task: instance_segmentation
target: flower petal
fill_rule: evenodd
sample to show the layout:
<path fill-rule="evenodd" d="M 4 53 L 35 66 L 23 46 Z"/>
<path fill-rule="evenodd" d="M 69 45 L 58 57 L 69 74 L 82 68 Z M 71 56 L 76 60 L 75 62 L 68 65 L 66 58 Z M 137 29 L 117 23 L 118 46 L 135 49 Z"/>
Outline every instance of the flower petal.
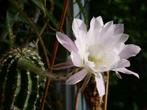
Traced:
<path fill-rule="evenodd" d="M 90 23 L 90 28 L 88 32 L 87 33 L 87 37 L 86 35 L 88 43 L 88 44 L 92 45 L 97 39 L 99 41 L 100 38 L 98 38 L 102 36 L 99 36 L 100 32 L 101 31 L 104 24 L 103 23 L 102 17 L 100 16 L 96 18 L 94 17 L 93 17 Z"/>
<path fill-rule="evenodd" d="M 121 68 L 117 69 L 117 71 L 123 73 L 127 74 L 131 74 L 137 77 L 138 79 L 139 77 L 140 76 L 136 73 L 125 68 Z"/>
<path fill-rule="evenodd" d="M 102 32 L 98 32 L 100 33 L 98 37 L 97 36 L 97 41 L 98 39 L 99 43 L 106 45 L 104 44 L 107 44 L 108 41 L 111 42 L 109 41 L 110 39 L 113 44 L 113 38 L 114 40 L 119 38 L 117 38 L 117 37 L 113 35 L 114 30 L 113 21 L 109 21 L 111 22 L 107 22 L 103 27 L 101 31 Z"/>
<path fill-rule="evenodd" d="M 75 42 L 76 46 L 77 47 L 79 51 L 81 51 L 85 50 L 86 45 L 85 47 L 86 42 L 86 38 L 87 28 L 85 24 L 82 20 L 78 19 L 74 19 L 72 25 L 72 29 L 76 38 Z"/>
<path fill-rule="evenodd" d="M 74 53 L 76 52 L 71 52 L 71 55 L 70 56 L 72 61 L 75 66 L 80 67 L 82 66 L 82 60 L 79 55 L 80 54 Z"/>
<path fill-rule="evenodd" d="M 82 20 L 78 19 L 74 19 L 72 25 L 72 29 L 76 38 L 80 37 L 84 37 L 82 35 L 82 33 L 87 31 L 87 28 L 85 24 Z"/>
<path fill-rule="evenodd" d="M 103 77 L 101 73 L 95 75 L 96 87 L 98 91 L 100 97 L 103 97 L 105 94 L 105 88 L 104 81 Z"/>
<path fill-rule="evenodd" d="M 84 79 L 84 77 L 88 74 L 85 72 L 88 72 L 84 69 L 82 69 L 82 70 L 69 77 L 66 81 L 66 84 L 73 85 L 79 82 Z"/>
<path fill-rule="evenodd" d="M 118 71 L 115 71 L 116 76 L 121 79 L 122 79 L 122 78 Z"/>
<path fill-rule="evenodd" d="M 122 59 L 116 63 L 112 68 L 115 69 L 116 68 L 120 68 L 129 67 L 130 66 L 130 62 L 129 61 L 125 59 Z"/>
<path fill-rule="evenodd" d="M 68 61 L 67 59 L 67 61 L 62 63 L 56 64 L 53 66 L 53 70 L 57 70 L 66 69 L 70 68 L 74 66 L 70 58 Z"/>
<path fill-rule="evenodd" d="M 114 29 L 115 27 L 114 32 L 114 34 L 119 34 L 124 32 L 124 24 L 114 24 Z"/>
<path fill-rule="evenodd" d="M 71 52 L 72 51 L 77 52 L 77 48 L 73 41 L 66 35 L 60 32 L 57 32 L 56 35 L 57 39 L 67 50 Z"/>
<path fill-rule="evenodd" d="M 109 35 L 109 38 L 105 39 L 106 40 L 101 41 L 103 46 L 107 48 L 105 49 L 109 49 L 116 48 L 117 50 L 121 48 L 119 47 L 122 46 L 124 42 L 128 39 L 128 35 L 126 34 L 118 34 L 116 35 Z M 120 49 L 119 52 L 120 54 Z"/>
<path fill-rule="evenodd" d="M 99 25 L 102 26 L 104 25 L 103 21 L 101 16 L 98 16 L 96 19 Z"/>
<path fill-rule="evenodd" d="M 109 21 L 111 22 L 107 22 L 104 26 L 101 32 L 101 34 L 102 38 L 107 39 L 109 39 L 109 35 L 111 35 L 112 34 L 114 30 L 113 21 Z"/>
<path fill-rule="evenodd" d="M 130 45 L 125 45 L 125 46 L 122 50 L 119 55 L 120 55 L 120 58 L 127 59 L 133 56 L 135 56 L 140 52 L 141 48 L 139 46 L 132 44 L 128 44 Z"/>
<path fill-rule="evenodd" d="M 100 15 L 99 17 L 96 17 L 98 18 L 93 17 L 90 23 L 90 27 L 89 31 L 93 32 L 95 30 L 99 30 L 103 25 L 103 21 Z"/>
<path fill-rule="evenodd" d="M 129 37 L 129 36 L 130 35 L 126 34 L 123 33 L 120 39 L 121 42 L 123 43 L 127 41 Z"/>

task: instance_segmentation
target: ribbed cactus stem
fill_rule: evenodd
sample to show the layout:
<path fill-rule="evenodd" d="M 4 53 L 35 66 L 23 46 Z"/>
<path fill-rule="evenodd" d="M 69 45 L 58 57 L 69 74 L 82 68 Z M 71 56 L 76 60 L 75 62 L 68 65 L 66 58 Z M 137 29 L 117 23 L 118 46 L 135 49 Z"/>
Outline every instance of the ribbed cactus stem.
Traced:
<path fill-rule="evenodd" d="M 28 105 L 28 103 L 32 89 L 32 83 L 30 73 L 29 71 L 26 72 L 27 76 L 27 82 L 26 82 L 28 86 L 27 87 L 27 92 L 26 99 L 24 105 L 23 110 L 27 110 L 26 109 Z"/>
<path fill-rule="evenodd" d="M 20 73 L 20 72 L 21 71 L 17 70 L 16 80 L 17 84 L 16 82 L 16 88 L 14 92 L 14 96 L 12 101 L 11 108 L 13 110 L 15 107 L 14 102 L 15 104 L 16 98 L 16 97 L 18 94 L 21 88 L 20 89 L 21 81 L 20 76 L 21 78 Z"/>
<path fill-rule="evenodd" d="M 41 91 L 40 89 L 44 88 L 44 85 L 46 77 L 46 70 L 45 72 L 43 61 L 42 63 L 41 59 L 36 51 L 32 50 L 29 48 L 25 48 L 23 49 L 14 49 L 10 50 L 10 51 L 0 58 L 0 110 L 34 110 L 38 109 L 38 101 L 40 97 Z M 38 73 L 40 74 L 35 74 Z"/>

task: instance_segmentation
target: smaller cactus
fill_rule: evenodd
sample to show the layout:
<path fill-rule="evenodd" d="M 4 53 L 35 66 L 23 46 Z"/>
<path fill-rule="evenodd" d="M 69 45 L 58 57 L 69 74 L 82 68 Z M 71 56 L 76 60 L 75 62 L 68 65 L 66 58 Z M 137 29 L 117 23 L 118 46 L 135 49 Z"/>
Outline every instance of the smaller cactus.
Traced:
<path fill-rule="evenodd" d="M 26 48 L 20 49 L 16 48 L 18 49 L 12 49 L 1 57 L 0 60 L 0 110 L 36 110 L 38 107 L 39 99 L 42 93 L 41 94 L 40 88 L 41 90 L 44 86 L 44 83 L 46 78 L 43 78 L 37 74 L 33 74 L 36 73 L 30 69 L 32 67 L 27 68 L 22 68 L 19 64 L 24 61 L 29 61 L 32 65 L 33 63 L 33 67 L 39 68 L 40 71 L 45 71 L 43 61 L 42 63 L 41 59 L 38 54 L 35 50 L 31 48 Z M 28 65 L 26 65 L 26 67 L 30 66 Z"/>

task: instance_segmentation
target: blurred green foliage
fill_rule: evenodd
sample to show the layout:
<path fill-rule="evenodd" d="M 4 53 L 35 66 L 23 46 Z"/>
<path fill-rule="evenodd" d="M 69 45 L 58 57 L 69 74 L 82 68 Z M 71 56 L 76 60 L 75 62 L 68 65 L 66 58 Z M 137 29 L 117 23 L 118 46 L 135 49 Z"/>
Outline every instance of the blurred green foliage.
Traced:
<path fill-rule="evenodd" d="M 40 57 L 41 55 L 44 60 L 45 65 L 46 63 L 44 53 L 41 42 L 40 43 L 39 37 L 43 39 L 44 43 L 45 48 L 46 47 L 47 51 L 47 55 L 50 59 L 53 44 L 55 40 L 55 33 L 58 29 L 58 22 L 60 18 L 62 9 L 63 2 L 59 0 L 0 0 L 0 58 L 1 58 L 3 54 L 7 53 L 10 49 L 15 48 L 19 48 L 21 51 L 21 48 L 28 47 L 34 47 L 38 49 L 39 51 Z M 47 104 L 45 101 L 45 109 L 49 110 L 58 109 L 60 109 L 59 108 L 63 110 L 64 105 L 62 104 L 64 103 L 63 98 L 60 98 L 61 96 L 63 97 L 63 92 L 59 91 L 55 92 L 56 88 L 55 83 L 52 82 L 51 85 L 50 83 L 51 87 L 49 90 L 49 94 L 47 98 Z M 44 92 L 44 90 L 41 91 Z M 39 103 L 38 106 L 40 106 Z"/>

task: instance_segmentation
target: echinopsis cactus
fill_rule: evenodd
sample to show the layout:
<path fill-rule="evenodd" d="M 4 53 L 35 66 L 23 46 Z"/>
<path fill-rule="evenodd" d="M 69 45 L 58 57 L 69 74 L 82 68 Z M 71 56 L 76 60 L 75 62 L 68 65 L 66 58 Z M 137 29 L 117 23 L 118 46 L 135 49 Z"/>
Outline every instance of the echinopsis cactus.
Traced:
<path fill-rule="evenodd" d="M 39 105 L 39 101 L 41 93 L 42 90 L 44 86 L 45 78 L 44 79 L 38 75 L 26 68 L 20 68 L 18 65 L 19 58 L 20 59 L 25 59 L 29 61 L 36 66 L 42 69 L 43 72 L 44 70 L 44 65 L 41 59 L 36 51 L 30 48 L 26 48 L 20 49 L 16 48 L 18 49 L 13 49 L 8 52 L 1 57 L 0 60 L 0 110 L 35 110 L 37 109 Z"/>

